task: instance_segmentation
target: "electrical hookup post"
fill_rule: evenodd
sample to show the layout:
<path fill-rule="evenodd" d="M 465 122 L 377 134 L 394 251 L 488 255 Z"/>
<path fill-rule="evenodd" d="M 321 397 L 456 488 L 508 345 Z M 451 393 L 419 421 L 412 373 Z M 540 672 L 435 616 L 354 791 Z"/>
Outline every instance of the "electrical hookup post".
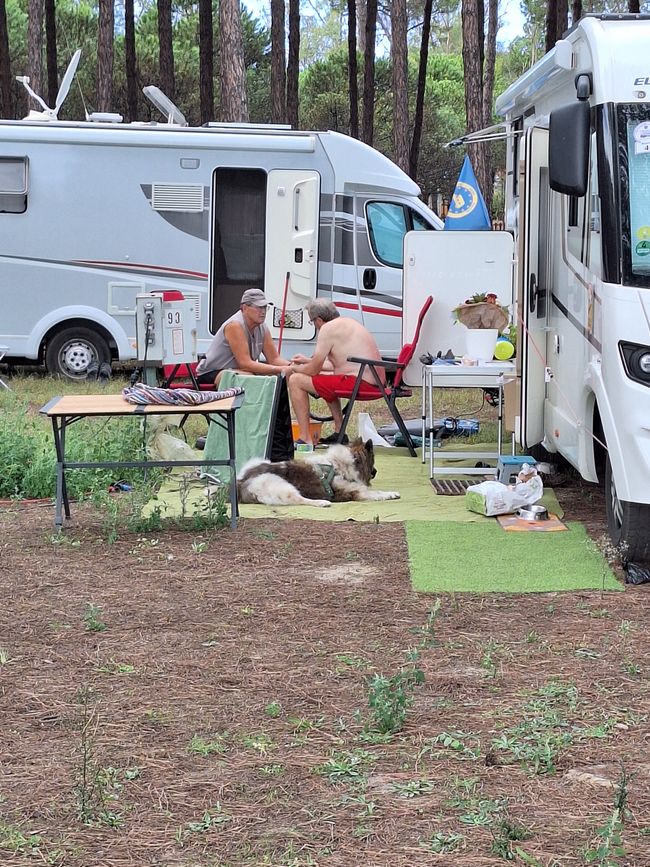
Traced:
<path fill-rule="evenodd" d="M 193 302 L 185 299 L 180 292 L 140 294 L 136 296 L 136 327 L 137 359 L 142 368 L 141 380 L 150 385 L 156 385 L 160 368 L 170 365 L 193 364 L 197 363 L 197 349 L 196 316 Z"/>

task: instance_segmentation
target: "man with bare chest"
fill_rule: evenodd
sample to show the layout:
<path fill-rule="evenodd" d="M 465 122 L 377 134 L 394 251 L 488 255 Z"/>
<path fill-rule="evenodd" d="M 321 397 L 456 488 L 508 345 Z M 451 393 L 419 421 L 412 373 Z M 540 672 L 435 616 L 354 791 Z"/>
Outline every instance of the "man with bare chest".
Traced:
<path fill-rule="evenodd" d="M 289 367 L 291 374 L 288 380 L 290 398 L 299 428 L 298 446 L 311 443 L 309 428 L 309 395 L 323 398 L 329 406 L 335 426 L 335 432 L 320 442 L 336 442 L 343 418 L 340 401 L 335 392 L 342 387 L 351 389 L 358 373 L 360 365 L 347 359 L 352 356 L 379 360 L 381 357 L 375 340 L 368 330 L 356 320 L 341 317 L 333 302 L 324 300 L 313 300 L 307 306 L 307 315 L 318 331 L 315 353 L 311 358 L 301 355 L 293 356 Z M 371 371 L 365 370 L 363 379 L 374 385 Z"/>

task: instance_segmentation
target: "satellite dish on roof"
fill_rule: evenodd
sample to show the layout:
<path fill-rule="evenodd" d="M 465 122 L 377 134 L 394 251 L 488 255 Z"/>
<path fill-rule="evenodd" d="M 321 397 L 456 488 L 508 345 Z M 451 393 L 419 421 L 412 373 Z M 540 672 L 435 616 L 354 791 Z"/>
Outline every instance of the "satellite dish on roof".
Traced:
<path fill-rule="evenodd" d="M 30 110 L 26 119 L 57 120 L 59 111 L 63 104 L 68 94 L 80 60 L 81 50 L 77 49 L 70 62 L 63 77 L 55 102 L 54 108 L 50 108 L 38 94 L 31 88 L 29 76 L 16 76 L 16 80 L 23 84 L 29 95 L 42 106 L 43 111 Z"/>
<path fill-rule="evenodd" d="M 155 85 L 148 85 L 143 88 L 143 92 L 149 100 L 167 119 L 168 124 L 183 126 L 188 126 L 186 118 L 177 106 Z"/>

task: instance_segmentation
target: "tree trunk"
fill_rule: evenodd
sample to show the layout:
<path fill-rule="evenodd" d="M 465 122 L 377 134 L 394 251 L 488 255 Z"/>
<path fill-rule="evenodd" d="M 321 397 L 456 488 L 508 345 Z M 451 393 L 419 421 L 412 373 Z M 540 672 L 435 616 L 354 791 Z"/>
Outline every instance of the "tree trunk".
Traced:
<path fill-rule="evenodd" d="M 557 39 L 557 31 L 558 5 L 557 0 L 547 0 L 547 4 L 545 22 L 545 48 L 546 52 L 550 51 L 554 46 Z"/>
<path fill-rule="evenodd" d="M 43 0 L 28 0 L 28 28 L 27 65 L 31 88 L 40 95 L 42 90 L 42 59 L 43 37 L 43 17 L 44 11 Z M 42 107 L 35 102 L 33 107 L 40 111 Z"/>
<path fill-rule="evenodd" d="M 134 12 L 134 0 L 125 0 L 125 54 L 126 76 L 127 120 L 132 122 L 138 118 L 138 92 L 137 69 Z"/>
<path fill-rule="evenodd" d="M 220 0 L 219 9 L 221 76 L 221 120 L 227 122 L 248 122 L 248 113 L 240 4 L 238 0 Z"/>
<path fill-rule="evenodd" d="M 44 8 L 45 16 L 46 56 L 47 87 L 48 97 L 48 104 L 54 108 L 58 91 L 58 80 L 57 57 L 55 2 L 55 0 L 45 0 Z"/>
<path fill-rule="evenodd" d="M 366 0 L 357 0 L 356 6 L 357 18 L 357 30 L 358 46 L 357 44 L 358 53 L 365 57 L 366 49 L 366 35 L 367 5 Z"/>
<path fill-rule="evenodd" d="M 159 52 L 159 66 L 160 86 L 163 92 L 173 101 L 175 94 L 175 84 L 174 61 L 172 34 L 172 11 L 171 0 L 157 0 Z"/>
<path fill-rule="evenodd" d="M 392 55 L 393 120 L 394 161 L 405 172 L 409 172 L 409 152 L 408 135 L 409 131 L 408 110 L 408 76 L 407 53 L 407 25 L 406 0 L 392 0 L 391 11 Z"/>
<path fill-rule="evenodd" d="M 561 39 L 568 28 L 568 0 L 557 0 L 557 14 L 558 16 L 557 21 L 556 40 Z"/>
<path fill-rule="evenodd" d="M 364 55 L 363 111 L 362 130 L 362 140 L 372 146 L 374 138 L 374 106 L 375 84 L 375 48 L 376 34 L 377 0 L 366 0 L 366 20 L 365 35 L 366 49 Z"/>
<path fill-rule="evenodd" d="M 358 140 L 359 134 L 359 114 L 358 81 L 357 45 L 356 32 L 357 25 L 356 6 L 356 0 L 347 0 L 348 16 L 348 68 L 350 111 L 350 135 Z"/>
<path fill-rule="evenodd" d="M 299 95 L 298 91 L 300 40 L 300 0 L 289 0 L 289 26 L 287 80 L 287 113 L 288 121 L 294 129 L 299 129 Z"/>
<path fill-rule="evenodd" d="M 0 0 L 0 117 L 5 118 L 12 118 L 14 114 L 12 104 L 12 85 L 7 20 L 5 0 Z"/>
<path fill-rule="evenodd" d="M 98 63 L 97 86 L 97 107 L 100 112 L 110 112 L 112 107 L 113 67 L 114 45 L 114 5 L 113 0 L 100 0 L 99 4 L 98 27 Z"/>
<path fill-rule="evenodd" d="M 409 176 L 416 181 L 419 158 L 420 143 L 422 130 L 427 66 L 431 24 L 431 19 L 433 0 L 425 0 L 423 19 L 416 97 L 416 101 L 409 161 Z"/>
<path fill-rule="evenodd" d="M 203 125 L 214 119 L 214 76 L 213 59 L 214 55 L 213 46 L 213 15 L 212 0 L 199 0 L 199 85 L 200 107 L 200 121 Z"/>
<path fill-rule="evenodd" d="M 479 47 L 478 4 L 477 0 L 462 0 L 461 8 L 462 30 L 462 50 L 465 85 L 465 100 L 467 132 L 480 130 L 483 125 L 483 89 L 480 68 L 481 53 Z M 468 152 L 473 165 L 477 180 L 484 198 L 490 185 L 489 170 L 485 143 L 468 145 Z"/>
<path fill-rule="evenodd" d="M 499 0 L 488 0 L 488 24 L 483 75 L 483 94 L 482 98 L 483 110 L 482 126 L 486 127 L 492 124 L 492 108 L 495 68 L 496 50 L 496 41 L 498 25 L 498 12 Z"/>
<path fill-rule="evenodd" d="M 573 0 L 572 5 L 572 25 L 574 25 L 581 19 L 582 15 L 582 0 Z M 638 6 L 638 0 L 636 0 L 637 4 Z"/>
<path fill-rule="evenodd" d="M 286 63 L 285 40 L 285 11 L 284 0 L 271 0 L 271 120 L 275 123 L 286 123 Z"/>

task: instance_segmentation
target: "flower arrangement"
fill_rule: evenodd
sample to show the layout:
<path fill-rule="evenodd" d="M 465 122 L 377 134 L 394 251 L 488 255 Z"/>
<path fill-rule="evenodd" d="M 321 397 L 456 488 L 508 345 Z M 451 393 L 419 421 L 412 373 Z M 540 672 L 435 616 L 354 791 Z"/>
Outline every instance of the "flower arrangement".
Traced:
<path fill-rule="evenodd" d="M 509 317 L 508 308 L 504 307 L 498 302 L 496 293 L 476 293 L 452 310 L 456 321 L 471 329 L 496 329 L 500 332 L 508 325 Z"/>

